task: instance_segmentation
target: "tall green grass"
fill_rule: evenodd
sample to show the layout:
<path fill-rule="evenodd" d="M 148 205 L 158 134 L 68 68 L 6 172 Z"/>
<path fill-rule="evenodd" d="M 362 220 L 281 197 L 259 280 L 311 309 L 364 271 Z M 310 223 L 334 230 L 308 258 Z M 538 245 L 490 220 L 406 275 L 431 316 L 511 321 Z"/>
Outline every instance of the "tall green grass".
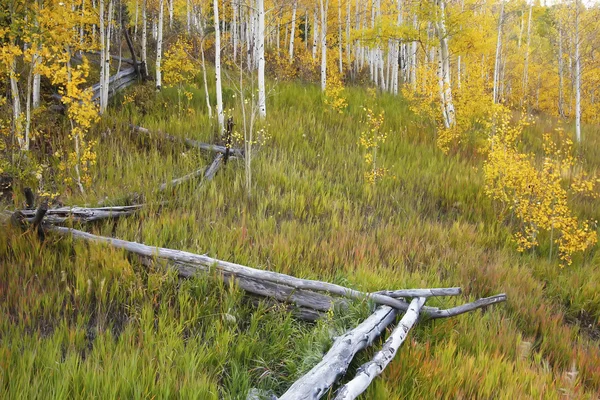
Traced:
<path fill-rule="evenodd" d="M 431 299 L 430 305 L 444 307 L 504 291 L 509 295 L 508 303 L 448 320 L 421 323 L 381 379 L 364 395 L 365 399 L 410 398 L 527 398 L 593 398 L 600 390 L 600 355 L 598 335 L 600 311 L 600 256 L 594 250 L 578 258 L 573 267 L 560 269 L 556 262 L 549 262 L 543 247 L 536 253 L 519 255 L 511 239 L 512 223 L 498 219 L 494 205 L 484 196 L 480 156 L 468 150 L 448 157 L 435 148 L 435 133 L 430 124 L 413 116 L 403 99 L 382 94 L 373 99 L 361 88 L 347 89 L 349 107 L 342 115 L 325 109 L 317 86 L 281 82 L 268 102 L 268 130 L 272 137 L 254 160 L 252 197 L 246 196 L 242 161 L 232 159 L 211 183 L 201 187 L 196 182 L 158 194 L 155 189 L 162 183 L 210 164 L 211 156 L 179 145 L 130 133 L 129 123 L 209 142 L 217 140 L 215 123 L 207 118 L 202 92 L 195 90 L 191 113 L 178 114 L 176 90 L 168 88 L 157 94 L 139 89 L 138 106 L 116 104 L 97 128 L 99 162 L 94 171 L 94 184 L 85 196 L 66 193 L 61 200 L 69 204 L 88 204 L 137 192 L 148 205 L 139 215 L 85 227 L 88 231 L 154 245 L 192 251 L 251 266 L 340 283 L 366 291 L 410 287 L 462 286 L 465 294 L 457 299 Z M 244 398 L 252 386 L 280 395 L 297 377 L 316 363 L 335 335 L 363 318 L 371 305 L 357 304 L 348 312 L 336 312 L 315 325 L 302 323 L 281 309 L 266 304 L 256 307 L 237 290 L 208 275 L 182 282 L 158 265 L 148 270 L 133 256 L 108 248 L 51 236 L 41 245 L 30 235 L 3 229 L 0 239 L 0 397 L 104 397 L 115 398 L 144 397 Z M 365 184 L 363 155 L 359 145 L 363 105 L 385 110 L 385 126 L 391 133 L 379 152 L 379 164 L 390 169 L 389 175 L 374 186 Z M 581 215 L 594 217 L 598 204 L 577 200 L 576 209 Z M 231 90 L 226 90 L 226 105 L 240 124 L 240 114 Z M 536 136 L 550 127 L 540 124 L 532 126 L 527 134 L 534 149 Z M 592 137 L 581 152 L 595 157 Z M 355 364 L 368 359 L 370 352 L 363 353 Z"/>

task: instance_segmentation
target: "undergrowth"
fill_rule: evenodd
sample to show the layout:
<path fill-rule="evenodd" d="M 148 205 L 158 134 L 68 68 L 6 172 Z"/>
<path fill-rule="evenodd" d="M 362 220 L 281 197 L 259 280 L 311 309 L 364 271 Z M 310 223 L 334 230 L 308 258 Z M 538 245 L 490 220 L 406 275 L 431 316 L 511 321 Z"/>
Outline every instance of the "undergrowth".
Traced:
<path fill-rule="evenodd" d="M 120 203 L 116 200 L 135 192 L 148 205 L 138 215 L 85 227 L 87 231 L 153 245 L 191 251 L 250 266 L 339 283 L 365 291 L 420 287 L 462 286 L 464 294 L 456 299 L 433 299 L 427 304 L 443 307 L 506 291 L 509 302 L 460 317 L 419 324 L 385 373 L 362 398 L 369 399 L 424 398 L 593 398 L 600 390 L 600 255 L 595 250 L 575 258 L 572 267 L 562 268 L 547 259 L 544 247 L 520 256 L 511 238 L 511 220 L 498 220 L 496 206 L 484 195 L 480 155 L 468 149 L 448 156 L 436 149 L 433 126 L 414 117 L 402 99 L 357 88 L 347 88 L 348 108 L 341 114 L 327 110 L 317 86 L 280 82 L 269 102 L 268 132 L 272 139 L 260 150 L 254 162 L 252 197 L 245 195 L 243 161 L 232 159 L 210 184 L 199 186 L 198 181 L 157 194 L 159 184 L 210 164 L 211 156 L 173 143 L 132 133 L 129 123 L 208 142 L 217 142 L 215 121 L 208 120 L 202 91 L 188 87 L 193 96 L 184 115 L 177 108 L 177 89 L 166 89 L 159 93 L 137 86 L 118 99 L 96 128 L 98 165 L 92 168 L 93 184 L 85 196 L 67 190 L 60 182 L 54 182 L 64 204 Z M 0 398 L 54 398 L 77 397 L 125 398 L 243 398 L 254 387 L 280 395 L 295 379 L 317 362 L 334 337 L 364 318 L 373 305 L 356 303 L 350 310 L 333 312 L 315 324 L 302 323 L 281 308 L 263 303 L 257 306 L 234 287 L 224 285 L 212 275 L 182 281 L 159 265 L 149 268 L 124 252 L 49 235 L 43 244 L 29 234 L 3 228 L 0 239 Z M 364 182 L 365 164 L 359 141 L 365 105 L 377 112 L 384 110 L 387 140 L 378 150 L 378 164 L 389 171 L 373 185 Z M 581 151 L 594 169 L 600 162 L 597 139 L 590 134 Z M 600 216 L 596 201 L 576 199 L 574 211 L 594 220 Z M 546 125 L 541 122 L 530 127 L 527 133 L 532 150 Z M 224 90 L 226 106 L 240 120 L 232 90 Z M 18 182 L 12 208 L 22 203 Z M 365 351 L 352 366 L 368 359 L 370 353 Z"/>

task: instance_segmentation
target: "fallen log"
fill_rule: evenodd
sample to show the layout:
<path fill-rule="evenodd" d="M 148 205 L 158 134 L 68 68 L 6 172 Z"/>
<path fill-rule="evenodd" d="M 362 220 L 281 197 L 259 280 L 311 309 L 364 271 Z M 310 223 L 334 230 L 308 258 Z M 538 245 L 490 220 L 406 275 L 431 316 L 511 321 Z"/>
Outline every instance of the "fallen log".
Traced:
<path fill-rule="evenodd" d="M 280 284 L 296 289 L 322 292 L 346 298 L 364 300 L 371 299 L 377 304 L 390 306 L 402 311 L 408 311 L 409 304 L 404 301 L 377 294 L 370 294 L 327 282 L 298 278 L 280 273 L 257 269 L 221 260 L 204 255 L 166 248 L 149 246 L 135 242 L 131 242 L 119 239 L 100 236 L 69 228 L 52 226 L 48 229 L 63 235 L 71 235 L 75 238 L 83 239 L 94 242 L 108 244 L 114 247 L 123 249 L 142 256 L 159 258 L 172 261 L 214 267 L 221 272 L 243 277 Z M 423 307 L 423 311 L 431 318 L 443 318 L 457 315 L 506 300 L 506 295 L 502 294 L 446 310 L 433 307 Z"/>
<path fill-rule="evenodd" d="M 413 299 L 408 310 L 384 344 L 381 350 L 374 355 L 371 361 L 364 364 L 358 369 L 354 378 L 338 389 L 336 396 L 334 400 L 351 400 L 355 399 L 366 390 L 375 378 L 381 374 L 388 364 L 392 361 L 398 350 L 406 338 L 410 329 L 414 326 L 418 319 L 421 309 L 426 301 L 426 297 L 418 297 Z"/>
<path fill-rule="evenodd" d="M 310 321 L 316 320 L 325 312 L 335 306 L 346 307 L 346 302 L 342 299 L 335 299 L 325 294 L 302 290 L 297 290 L 287 286 L 234 275 L 229 273 L 221 272 L 217 271 L 219 278 L 223 280 L 226 284 L 234 283 L 241 289 L 248 293 L 265 298 L 292 305 L 290 309 L 302 319 Z M 175 269 L 180 277 L 189 278 L 210 272 L 210 268 L 206 266 L 179 262 L 168 261 L 165 267 Z M 147 257 L 142 257 L 142 263 L 148 266 L 153 264 L 153 260 Z"/>
<path fill-rule="evenodd" d="M 48 209 L 44 217 L 44 222 L 52 224 L 60 224 L 70 220 L 75 222 L 84 223 L 110 218 L 116 219 L 117 218 L 130 215 L 140 210 L 144 205 L 135 205 L 131 206 L 107 207 L 92 208 L 82 207 L 64 207 L 52 209 Z M 20 213 L 27 218 L 34 218 L 35 210 L 20 210 Z"/>
<path fill-rule="evenodd" d="M 150 131 L 149 129 L 139 126 L 131 124 L 130 126 L 133 131 L 142 133 L 150 136 L 155 135 L 162 137 L 173 142 L 179 142 L 184 144 L 190 148 L 195 148 L 203 150 L 212 151 L 224 154 L 227 153 L 227 148 L 226 146 L 210 144 L 197 141 L 192 139 L 180 137 L 168 134 L 169 133 Z M 232 148 L 228 150 L 231 156 L 243 157 L 243 152 L 239 149 Z"/>
<path fill-rule="evenodd" d="M 340 376 L 344 374 L 356 353 L 371 345 L 381 334 L 395 319 L 397 311 L 390 306 L 381 306 L 370 316 L 355 328 L 338 337 L 322 360 L 306 374 L 298 380 L 281 396 L 278 400 L 292 400 L 319 399 L 327 392 Z"/>

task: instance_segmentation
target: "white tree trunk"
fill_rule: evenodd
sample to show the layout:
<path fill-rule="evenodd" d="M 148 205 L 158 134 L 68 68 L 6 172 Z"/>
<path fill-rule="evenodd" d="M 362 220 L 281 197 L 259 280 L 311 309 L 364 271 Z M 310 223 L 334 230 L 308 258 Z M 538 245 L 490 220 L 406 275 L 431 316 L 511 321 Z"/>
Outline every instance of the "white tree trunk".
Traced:
<path fill-rule="evenodd" d="M 234 63 L 238 62 L 237 61 L 237 57 L 239 28 L 242 24 L 238 24 L 238 19 L 240 19 L 238 15 L 238 5 L 236 0 L 232 0 L 231 5 L 233 10 L 232 33 L 233 56 Z"/>
<path fill-rule="evenodd" d="M 224 116 L 222 96 L 221 71 L 221 49 L 220 26 L 218 0 L 213 0 L 214 19 L 215 31 L 215 61 L 216 95 L 217 101 L 216 108 L 219 127 L 219 131 L 221 134 L 224 130 Z"/>
<path fill-rule="evenodd" d="M 527 41 L 524 62 L 523 78 L 522 87 L 522 91 L 521 106 L 526 99 L 528 92 L 528 72 L 529 56 L 530 48 L 531 30 L 531 26 L 532 12 L 533 2 L 530 6 L 529 11 L 528 23 L 527 32 Z"/>
<path fill-rule="evenodd" d="M 498 91 L 500 72 L 500 65 L 502 42 L 502 30 L 504 15 L 504 0 L 502 0 L 498 25 L 497 40 L 496 52 L 495 57 L 494 77 L 493 90 L 493 102 L 494 104 L 498 103 Z"/>
<path fill-rule="evenodd" d="M 208 88 L 207 75 L 205 63 L 205 58 L 203 46 L 203 40 L 201 39 L 200 47 L 201 57 L 202 65 L 201 63 L 202 68 L 204 85 L 205 96 L 207 107 L 208 114 L 209 118 L 212 118 L 212 110 Z"/>
<path fill-rule="evenodd" d="M 342 20 L 341 1 L 338 1 L 338 52 L 339 52 L 338 56 L 339 72 L 341 76 L 343 72 L 343 59 L 342 40 L 343 36 L 342 35 Z"/>
<path fill-rule="evenodd" d="M 294 53 L 294 46 L 295 34 L 296 22 L 297 4 L 297 0 L 294 0 L 293 5 L 292 16 L 291 25 L 291 29 L 289 47 L 289 58 L 290 62 L 292 62 Z"/>
<path fill-rule="evenodd" d="M 259 117 L 263 120 L 266 116 L 266 102 L 265 79 L 265 55 L 264 51 L 265 19 L 264 0 L 257 0 L 258 22 L 257 42 L 258 56 L 258 101 Z"/>
<path fill-rule="evenodd" d="M 559 83 L 559 87 L 558 112 L 561 117 L 565 117 L 564 106 L 564 67 L 563 52 L 563 48 L 562 27 L 559 27 L 559 31 L 558 44 L 559 47 L 558 52 L 558 63 Z"/>
<path fill-rule="evenodd" d="M 327 33 L 327 14 L 328 4 L 329 0 L 326 0 L 325 5 L 322 0 L 320 0 L 321 20 L 321 88 L 324 92 L 326 88 L 327 78 L 327 41 L 326 37 Z"/>
<path fill-rule="evenodd" d="M 575 28 L 575 98 L 575 117 L 576 121 L 575 123 L 576 139 L 579 144 L 581 141 L 581 73 L 580 50 L 580 4 L 579 0 L 575 0 L 575 5 L 576 9 Z"/>
<path fill-rule="evenodd" d="M 147 55 L 147 0 L 143 0 L 142 5 L 142 27 L 141 50 L 141 62 L 143 63 L 142 67 L 144 68 L 144 76 L 148 76 Z"/>
<path fill-rule="evenodd" d="M 104 89 L 105 81 L 104 77 L 107 72 L 106 71 L 105 61 L 106 57 L 106 46 L 105 41 L 106 37 L 105 32 L 105 24 L 104 22 L 105 14 L 104 10 L 105 6 L 104 0 L 99 0 L 99 17 L 100 51 L 100 85 L 99 108 L 99 113 L 101 114 L 105 112 L 106 106 L 104 102 Z"/>
<path fill-rule="evenodd" d="M 159 0 L 159 12 L 158 25 L 157 44 L 156 67 L 156 86 L 157 90 L 160 90 L 162 85 L 162 75 L 161 70 L 162 50 L 163 34 L 164 12 L 164 0 Z"/>
<path fill-rule="evenodd" d="M 172 29 L 173 25 L 174 9 L 174 0 L 168 0 L 169 4 L 168 2 L 169 21 L 169 29 Z"/>
<path fill-rule="evenodd" d="M 13 129 L 14 133 L 18 140 L 19 145 L 22 150 L 27 150 L 25 147 L 25 141 L 22 136 L 21 121 L 21 109 L 20 92 L 18 87 L 17 72 L 17 64 L 16 58 L 11 62 L 10 79 L 11 94 L 13 106 Z"/>
<path fill-rule="evenodd" d="M 453 101 L 449 59 L 450 57 L 448 45 L 448 41 L 446 27 L 445 0 L 439 0 L 440 14 L 440 18 L 437 29 L 440 43 L 440 49 L 439 53 L 440 57 L 439 63 L 440 83 L 441 84 L 440 91 L 442 105 L 446 128 L 452 128 L 455 124 L 455 113 Z"/>
<path fill-rule="evenodd" d="M 316 6 L 315 8 L 313 17 L 313 35 L 312 33 L 313 39 L 312 55 L 313 61 L 316 57 L 317 50 L 318 34 L 318 12 Z"/>
<path fill-rule="evenodd" d="M 134 29 L 134 40 L 137 40 L 138 26 L 139 8 L 139 0 L 136 0 L 135 9 Z"/>

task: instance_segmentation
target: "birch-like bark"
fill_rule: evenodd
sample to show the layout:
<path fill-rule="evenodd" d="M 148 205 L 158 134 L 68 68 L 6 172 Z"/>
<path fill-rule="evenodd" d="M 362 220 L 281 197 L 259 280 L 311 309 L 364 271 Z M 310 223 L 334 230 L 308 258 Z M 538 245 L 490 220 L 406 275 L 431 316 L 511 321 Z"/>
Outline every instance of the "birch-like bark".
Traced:
<path fill-rule="evenodd" d="M 312 33 L 313 39 L 312 56 L 313 60 L 316 58 L 318 37 L 318 14 L 317 7 L 315 7 L 313 17 L 313 35 Z"/>
<path fill-rule="evenodd" d="M 580 49 L 580 1 L 576 0 L 575 3 L 576 10 L 575 21 L 575 88 L 575 123 L 576 139 L 579 144 L 581 141 L 581 72 Z"/>
<path fill-rule="evenodd" d="M 266 102 L 265 79 L 265 54 L 264 50 L 265 22 L 264 0 L 257 0 L 258 22 L 257 42 L 258 56 L 258 99 L 259 117 L 263 120 L 266 116 Z"/>
<path fill-rule="evenodd" d="M 203 75 L 204 88 L 208 114 L 209 118 L 212 118 L 212 108 L 211 106 L 209 93 L 208 89 L 207 74 L 205 63 L 205 58 L 203 44 L 204 40 L 202 38 L 200 45 L 201 58 L 202 64 L 201 64 Z"/>
<path fill-rule="evenodd" d="M 296 24 L 297 4 L 297 0 L 294 0 L 292 12 L 291 29 L 289 47 L 289 61 L 292 62 L 294 53 L 294 48 L 295 32 Z"/>
<path fill-rule="evenodd" d="M 327 41 L 326 37 L 327 33 L 327 16 L 328 6 L 329 0 L 326 0 L 325 4 L 320 0 L 321 22 L 321 87 L 322 91 L 326 91 L 327 77 Z"/>
<path fill-rule="evenodd" d="M 235 0 L 231 0 L 231 4 L 233 12 L 232 31 L 233 58 L 235 64 L 237 61 L 238 39 L 238 33 L 239 28 L 238 19 L 239 19 L 238 12 L 238 5 Z"/>
<path fill-rule="evenodd" d="M 142 26 L 141 49 L 141 56 L 142 68 L 144 69 L 143 74 L 145 78 L 148 74 L 147 59 L 147 0 L 143 0 L 142 5 Z"/>
<path fill-rule="evenodd" d="M 139 0 L 136 0 L 135 9 L 134 29 L 134 40 L 137 40 L 138 27 L 139 7 Z"/>
<path fill-rule="evenodd" d="M 17 67 L 16 56 L 11 63 L 10 78 L 11 95 L 12 99 L 13 107 L 13 131 L 18 141 L 19 145 L 22 150 L 27 150 L 25 140 L 22 136 L 21 121 L 21 108 L 20 93 L 18 85 L 17 74 Z"/>
<path fill-rule="evenodd" d="M 496 52 L 495 57 L 494 77 L 493 90 L 493 102 L 494 104 L 498 103 L 498 89 L 500 73 L 500 64 L 502 41 L 502 30 L 504 15 L 504 0 L 502 0 L 498 25 L 497 40 Z"/>
<path fill-rule="evenodd" d="M 339 68 L 339 72 L 341 76 L 343 72 L 343 59 L 342 40 L 343 36 L 342 35 L 342 20 L 341 1 L 338 1 L 338 50 L 339 54 L 338 56 Z"/>
<path fill-rule="evenodd" d="M 445 124 L 448 129 L 455 125 L 455 113 L 453 101 L 451 79 L 450 65 L 449 61 L 450 57 L 446 27 L 445 0 L 439 0 L 440 14 L 440 19 L 438 23 L 438 32 L 440 44 L 440 56 L 439 65 L 440 81 L 442 86 L 440 89 L 441 99 L 445 117 Z"/>
<path fill-rule="evenodd" d="M 523 77 L 522 86 L 522 90 L 521 107 L 527 96 L 528 88 L 528 69 L 530 48 L 531 30 L 531 25 L 532 13 L 533 1 L 529 9 L 529 13 L 527 31 L 527 40 L 525 53 L 524 64 Z"/>
<path fill-rule="evenodd" d="M 169 29 L 172 29 L 173 25 L 174 9 L 174 0 L 168 0 L 168 4 L 169 20 Z"/>
<path fill-rule="evenodd" d="M 106 106 L 104 103 L 104 90 L 106 69 L 105 62 L 106 57 L 105 30 L 105 10 L 104 12 L 105 5 L 104 0 L 99 0 L 99 17 L 100 51 L 100 60 L 101 64 L 100 69 L 100 80 L 99 113 L 101 114 L 105 112 Z"/>
<path fill-rule="evenodd" d="M 221 73 L 221 49 L 220 26 L 219 15 L 218 0 L 213 0 L 214 19 L 215 35 L 215 72 L 216 94 L 217 103 L 216 107 L 219 130 L 221 134 L 224 130 L 224 117 L 222 96 Z"/>
<path fill-rule="evenodd" d="M 163 34 L 164 14 L 164 0 L 159 0 L 159 9 L 157 41 L 156 69 L 156 89 L 160 91 L 162 84 L 162 73 L 161 69 L 162 51 Z"/>
<path fill-rule="evenodd" d="M 564 118 L 565 117 L 564 108 L 564 70 L 563 49 L 562 45 L 563 40 L 562 35 L 562 27 L 559 27 L 558 35 L 559 33 L 558 42 L 558 61 L 559 83 L 559 92 L 558 107 L 559 115 Z"/>

